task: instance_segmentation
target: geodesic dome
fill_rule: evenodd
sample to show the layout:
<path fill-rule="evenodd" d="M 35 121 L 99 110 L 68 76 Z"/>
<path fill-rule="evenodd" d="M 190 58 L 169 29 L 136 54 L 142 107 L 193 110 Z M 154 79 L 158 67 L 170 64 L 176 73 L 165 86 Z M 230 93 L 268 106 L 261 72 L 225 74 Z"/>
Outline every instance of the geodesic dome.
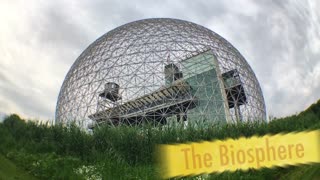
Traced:
<path fill-rule="evenodd" d="M 56 107 L 56 123 L 66 123 L 75 121 L 84 126 L 89 122 L 100 123 L 108 123 L 114 125 L 123 124 L 138 124 L 148 121 L 165 124 L 171 121 L 220 122 L 228 122 L 266 120 L 266 109 L 261 89 L 254 73 L 244 58 L 230 43 L 214 32 L 204 27 L 190 22 L 173 19 L 161 19 L 140 20 L 123 25 L 103 35 L 90 45 L 77 59 L 67 74 L 61 88 Z"/>

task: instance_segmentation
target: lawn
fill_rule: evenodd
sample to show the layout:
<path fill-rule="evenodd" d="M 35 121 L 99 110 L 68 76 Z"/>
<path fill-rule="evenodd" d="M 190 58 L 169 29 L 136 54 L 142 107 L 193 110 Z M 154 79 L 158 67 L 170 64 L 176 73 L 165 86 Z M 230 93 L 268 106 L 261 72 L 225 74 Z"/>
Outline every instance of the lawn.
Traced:
<path fill-rule="evenodd" d="M 0 153 L 0 179 L 3 180 L 35 180 L 36 178 L 31 175 L 27 172 L 19 167 L 18 167 L 12 162 L 2 155 Z"/>

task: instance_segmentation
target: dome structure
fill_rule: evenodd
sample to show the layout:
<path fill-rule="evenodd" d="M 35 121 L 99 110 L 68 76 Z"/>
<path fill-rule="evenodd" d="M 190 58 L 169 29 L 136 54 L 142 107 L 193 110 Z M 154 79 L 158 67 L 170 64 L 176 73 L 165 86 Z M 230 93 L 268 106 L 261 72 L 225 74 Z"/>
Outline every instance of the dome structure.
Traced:
<path fill-rule="evenodd" d="M 161 18 L 140 20 L 123 25 L 106 33 L 90 45 L 76 60 L 67 74 L 61 88 L 58 98 L 56 109 L 56 123 L 67 123 L 75 121 L 84 127 L 89 123 L 97 124 L 106 123 L 113 125 L 124 124 L 132 125 L 147 122 L 151 122 L 163 124 L 173 121 L 204 122 L 218 122 L 223 123 L 245 121 L 266 121 L 266 110 L 263 95 L 257 79 L 253 71 L 244 58 L 229 42 L 214 32 L 202 26 L 190 22 L 174 19 Z"/>

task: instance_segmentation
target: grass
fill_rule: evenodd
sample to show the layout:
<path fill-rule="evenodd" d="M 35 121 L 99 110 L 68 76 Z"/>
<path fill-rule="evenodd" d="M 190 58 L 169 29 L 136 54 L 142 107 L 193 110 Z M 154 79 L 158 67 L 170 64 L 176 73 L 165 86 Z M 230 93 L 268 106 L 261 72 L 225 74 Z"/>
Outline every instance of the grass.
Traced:
<path fill-rule="evenodd" d="M 49 126 L 45 124 L 36 124 L 32 122 L 26 122 L 16 115 L 12 115 L 6 118 L 3 123 L 0 123 L 0 154 L 6 155 L 6 159 L 0 159 L 1 164 L 11 162 L 12 167 L 17 167 L 21 170 L 29 173 L 33 176 L 40 179 L 156 179 L 159 175 L 155 167 L 154 154 L 156 144 L 179 143 L 194 141 L 235 138 L 243 136 L 248 137 L 255 135 L 275 134 L 284 132 L 301 131 L 315 129 L 320 129 L 320 100 L 307 109 L 299 114 L 275 120 L 269 123 L 253 123 L 221 125 L 212 125 L 201 127 L 195 127 L 191 125 L 186 128 L 178 127 L 171 127 L 155 128 L 151 126 L 135 127 L 120 126 L 116 128 L 104 127 L 95 130 L 93 134 L 89 134 L 85 132 L 73 125 L 66 127 L 59 125 L 53 126 Z M 198 177 L 187 177 L 182 179 L 299 179 L 320 179 L 320 164 L 304 165 L 295 167 L 277 168 L 256 170 L 230 172 L 225 172 L 220 174 L 202 175 Z M 12 176 L 16 173 L 11 170 L 4 170 L 1 175 L 8 172 Z"/>
<path fill-rule="evenodd" d="M 288 179 L 297 179 L 298 176 L 300 180 L 301 179 L 311 179 L 313 180 L 320 179 L 320 164 L 316 164 L 314 165 L 305 165 L 298 167 L 294 167 L 293 170 L 282 176 L 281 179 L 285 180 Z"/>
<path fill-rule="evenodd" d="M 0 180 L 35 180 L 36 178 L 31 175 L 27 172 L 19 167 L 18 167 L 12 162 L 2 155 L 0 153 Z"/>

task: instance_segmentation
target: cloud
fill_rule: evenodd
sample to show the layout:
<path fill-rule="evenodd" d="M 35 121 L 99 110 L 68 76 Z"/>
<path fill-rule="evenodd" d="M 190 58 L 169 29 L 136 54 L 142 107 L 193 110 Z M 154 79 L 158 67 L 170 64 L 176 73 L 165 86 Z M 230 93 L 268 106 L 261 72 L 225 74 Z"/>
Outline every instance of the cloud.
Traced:
<path fill-rule="evenodd" d="M 248 30 L 245 39 L 250 42 L 244 43 L 250 46 L 244 47 L 250 51 L 244 53 L 246 58 L 253 61 L 253 66 L 263 88 L 266 101 L 270 113 L 279 116 L 288 115 L 302 110 L 315 101 L 320 98 L 319 94 L 315 91 L 320 85 L 319 79 L 315 79 L 319 70 L 319 62 L 320 54 L 312 50 L 312 46 L 317 42 L 320 42 L 319 34 L 314 33 L 315 29 L 320 29 L 320 23 L 315 21 L 312 16 L 320 17 L 320 12 L 313 16 L 314 11 L 312 6 L 307 2 L 301 4 L 301 1 L 282 1 L 277 3 L 261 4 L 263 7 Z M 320 3 L 315 6 L 320 7 Z"/>
<path fill-rule="evenodd" d="M 41 0 L 19 1 L 3 0 L 0 7 L 0 58 L 0 112 L 10 113 L 14 112 L 32 118 L 53 119 L 57 97 L 64 77 L 74 61 L 87 46 L 100 36 L 112 29 L 123 24 L 140 19 L 156 17 L 168 17 L 182 19 L 200 24 L 216 32 L 228 40 L 242 53 L 254 70 L 261 84 L 269 113 L 278 116 L 284 116 L 300 111 L 320 98 L 319 92 L 320 88 L 320 15 L 319 11 L 320 3 L 316 1 L 255 1 L 251 0 L 243 1 L 234 0 L 230 1 L 210 1 L 202 0 L 196 1 L 170 0 L 162 1 L 158 0 L 152 1 L 143 0 L 139 1 L 72 0 L 68 1 L 59 0 L 51 1 Z"/>

